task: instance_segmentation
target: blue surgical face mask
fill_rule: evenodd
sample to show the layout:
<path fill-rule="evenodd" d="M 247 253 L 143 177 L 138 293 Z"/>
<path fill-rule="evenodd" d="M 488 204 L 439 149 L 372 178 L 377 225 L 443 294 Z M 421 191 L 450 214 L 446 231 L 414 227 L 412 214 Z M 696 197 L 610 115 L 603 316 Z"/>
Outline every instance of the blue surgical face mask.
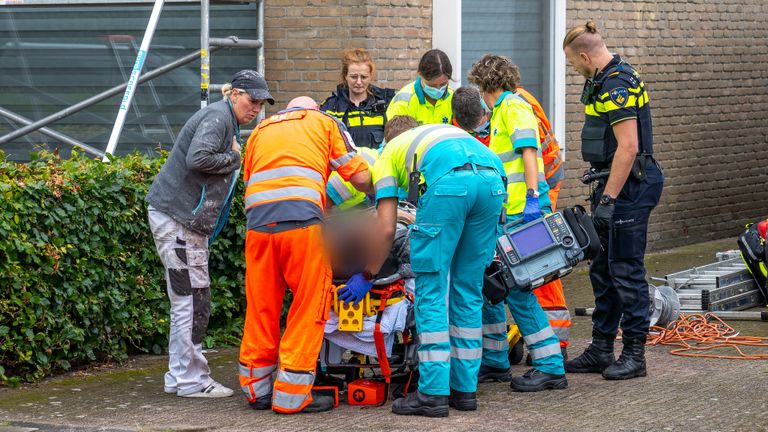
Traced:
<path fill-rule="evenodd" d="M 478 127 L 474 129 L 474 132 L 478 135 L 482 137 L 484 137 L 488 135 L 490 131 L 490 122 L 488 119 L 485 123 Z"/>
<path fill-rule="evenodd" d="M 492 112 L 492 111 L 488 106 L 485 101 L 484 98 L 481 97 L 480 102 L 483 109 L 487 112 Z"/>
<path fill-rule="evenodd" d="M 448 86 L 446 85 L 440 88 L 435 88 L 430 86 L 426 84 L 423 84 L 423 89 L 425 94 L 429 97 L 433 99 L 439 99 L 443 97 Z"/>

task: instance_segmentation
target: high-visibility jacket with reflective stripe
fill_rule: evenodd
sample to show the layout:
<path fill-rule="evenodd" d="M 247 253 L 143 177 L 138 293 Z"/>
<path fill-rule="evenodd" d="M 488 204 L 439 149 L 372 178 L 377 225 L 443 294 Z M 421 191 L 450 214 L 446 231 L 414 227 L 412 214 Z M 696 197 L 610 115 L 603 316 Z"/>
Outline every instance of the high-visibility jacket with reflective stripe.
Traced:
<path fill-rule="evenodd" d="M 539 126 L 539 134 L 545 175 L 549 187 L 553 188 L 564 179 L 564 169 L 559 144 L 552 130 L 551 125 L 539 101 L 530 93 L 522 87 L 517 87 L 516 93 L 532 106 Z"/>
<path fill-rule="evenodd" d="M 343 179 L 348 180 L 353 175 L 368 168 L 368 164 L 357 153 L 342 124 L 330 115 L 315 110 L 293 109 L 280 112 L 263 121 L 254 131 L 248 140 L 243 168 L 246 191 L 245 196 L 245 206 L 248 229 L 274 223 L 288 221 L 303 221 L 323 217 L 326 198 L 326 185 L 331 169 L 335 170 Z"/>
<path fill-rule="evenodd" d="M 649 155 L 653 153 L 652 141 L 653 137 L 649 98 L 643 82 L 636 71 L 617 54 L 595 78 L 599 91 L 596 97 L 585 106 L 585 123 L 582 130 L 582 157 L 595 168 L 602 169 L 609 168 L 618 145 L 613 129 L 614 125 L 624 120 L 633 119 L 637 120 L 638 144 L 638 152 Z"/>
<path fill-rule="evenodd" d="M 365 193 L 357 190 L 349 181 L 344 181 L 338 173 L 334 172 L 330 175 L 327 187 L 327 195 L 334 205 L 343 210 L 351 208 L 361 204 L 365 202 L 367 197 Z M 379 155 L 379 151 L 375 149 L 364 147 L 358 147 L 359 154 L 364 158 L 370 167 L 373 167 Z"/>
<path fill-rule="evenodd" d="M 388 105 L 395 93 L 393 89 L 385 89 L 370 85 L 369 90 L 369 95 L 367 99 L 356 106 L 349 100 L 349 87 L 345 84 L 340 84 L 332 95 L 321 105 L 320 109 L 332 115 L 344 123 L 352 137 L 354 142 L 357 147 L 379 148 L 384 139 L 384 127 L 386 122 L 385 113 Z"/>
<path fill-rule="evenodd" d="M 450 124 L 452 117 L 452 110 L 451 106 L 453 93 L 453 89 L 448 87 L 443 97 L 433 105 L 426 100 L 421 83 L 420 76 L 416 81 L 408 84 L 398 91 L 390 103 L 386 113 L 387 119 L 391 119 L 395 116 L 402 115 L 413 117 L 420 125 L 429 124 Z"/>
<path fill-rule="evenodd" d="M 398 198 L 398 188 L 408 191 L 409 175 L 414 167 L 421 172 L 422 178 L 428 188 L 432 183 L 452 170 L 469 162 L 480 166 L 496 168 L 500 176 L 504 176 L 503 167 L 500 161 L 491 151 L 462 129 L 449 125 L 424 125 L 406 131 L 387 143 L 372 170 L 372 174 L 377 201 L 384 198 Z"/>
<path fill-rule="evenodd" d="M 507 91 L 500 95 L 494 106 L 490 123 L 491 131 L 491 138 L 489 147 L 499 158 L 503 164 L 508 179 L 506 208 L 509 215 L 516 215 L 522 213 L 525 205 L 527 187 L 525 182 L 524 167 L 522 156 L 522 149 L 528 147 L 536 149 L 537 161 L 539 203 L 542 208 L 551 206 L 548 194 L 549 188 L 546 181 L 538 131 L 538 124 L 532 107 L 518 95 Z"/>

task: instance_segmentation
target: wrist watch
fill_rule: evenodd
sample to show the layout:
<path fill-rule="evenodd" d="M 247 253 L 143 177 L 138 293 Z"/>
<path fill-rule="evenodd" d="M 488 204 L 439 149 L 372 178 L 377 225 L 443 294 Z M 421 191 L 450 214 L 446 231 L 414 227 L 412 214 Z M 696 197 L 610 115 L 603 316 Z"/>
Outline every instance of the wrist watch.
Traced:
<path fill-rule="evenodd" d="M 616 201 L 616 198 L 604 193 L 601 197 L 599 204 L 604 205 L 614 205 Z"/>
<path fill-rule="evenodd" d="M 538 198 L 539 196 L 539 195 L 538 191 L 534 191 L 534 189 L 530 188 L 528 188 L 526 193 L 526 197 L 531 197 Z"/>

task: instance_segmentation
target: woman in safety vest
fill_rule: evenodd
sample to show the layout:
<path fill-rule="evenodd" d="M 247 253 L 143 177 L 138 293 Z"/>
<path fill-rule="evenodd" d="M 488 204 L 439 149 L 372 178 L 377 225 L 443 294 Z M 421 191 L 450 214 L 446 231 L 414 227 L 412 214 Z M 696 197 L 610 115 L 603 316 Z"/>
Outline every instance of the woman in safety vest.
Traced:
<path fill-rule="evenodd" d="M 388 119 L 401 115 L 413 117 L 419 125 L 430 124 L 450 124 L 452 117 L 451 103 L 453 90 L 449 85 L 452 73 L 452 66 L 448 57 L 443 51 L 436 49 L 428 50 L 421 58 L 418 67 L 418 77 L 415 81 L 408 84 L 398 91 L 392 100 L 386 114 Z"/>

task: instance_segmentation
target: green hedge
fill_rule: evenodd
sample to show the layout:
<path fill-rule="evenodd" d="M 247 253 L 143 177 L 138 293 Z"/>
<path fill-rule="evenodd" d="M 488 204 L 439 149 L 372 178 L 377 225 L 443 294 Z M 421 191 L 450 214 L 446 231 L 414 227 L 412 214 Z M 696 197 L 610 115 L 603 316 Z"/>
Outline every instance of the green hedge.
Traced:
<path fill-rule="evenodd" d="M 140 352 L 162 353 L 167 345 L 169 307 L 160 263 L 147 222 L 145 195 L 164 159 L 151 159 L 137 154 L 116 158 L 110 164 L 76 155 L 66 161 L 48 153 L 35 155 L 29 164 L 19 164 L 9 161 L 0 153 L 0 383 L 13 385 L 37 380 L 57 370 L 64 370 L 93 361 L 123 360 L 130 354 Z M 213 307 L 206 345 L 240 342 L 244 306 L 244 222 L 241 184 L 232 208 L 230 222 L 213 245 L 210 260 Z"/>

